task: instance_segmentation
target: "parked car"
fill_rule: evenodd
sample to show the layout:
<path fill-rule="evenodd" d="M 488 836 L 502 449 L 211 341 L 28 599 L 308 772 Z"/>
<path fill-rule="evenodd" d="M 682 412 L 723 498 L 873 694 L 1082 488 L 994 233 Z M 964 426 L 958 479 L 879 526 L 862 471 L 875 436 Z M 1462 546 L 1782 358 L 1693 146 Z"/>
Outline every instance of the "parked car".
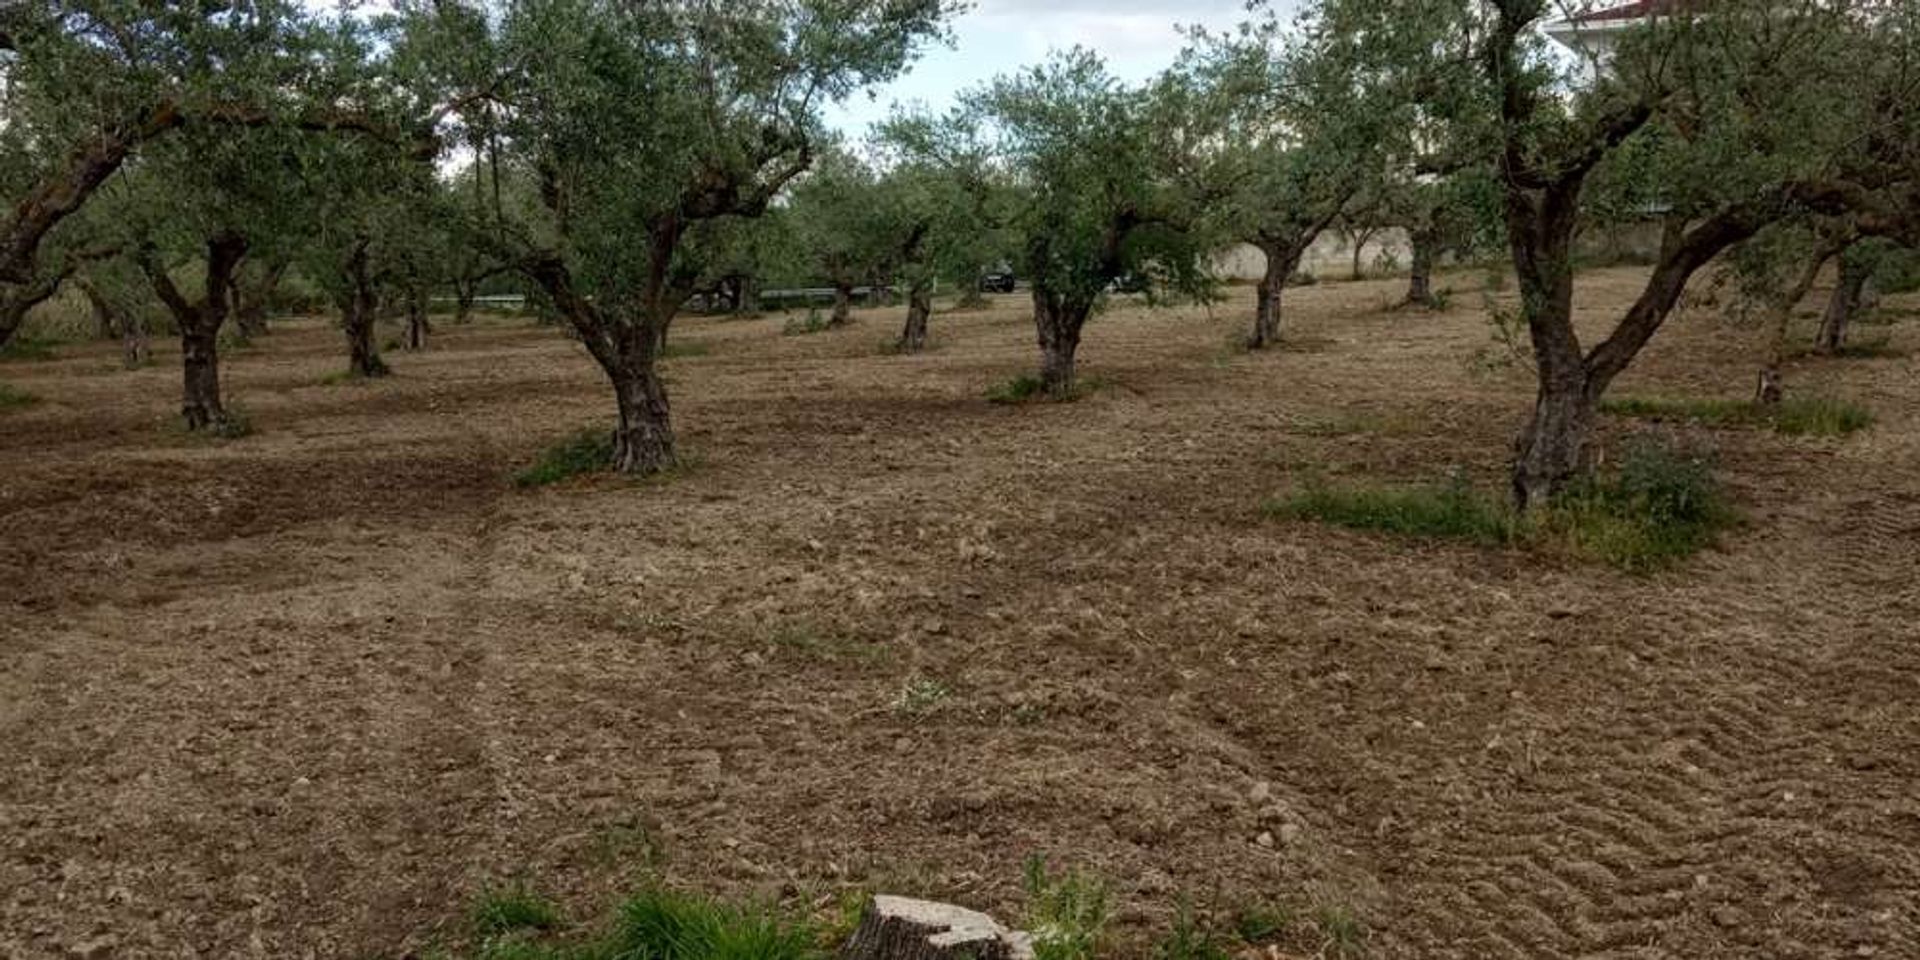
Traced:
<path fill-rule="evenodd" d="M 1005 293 L 1011 293 L 1015 291 L 1017 282 L 1016 276 L 1009 270 L 984 273 L 980 280 L 980 288 L 982 292 Z"/>

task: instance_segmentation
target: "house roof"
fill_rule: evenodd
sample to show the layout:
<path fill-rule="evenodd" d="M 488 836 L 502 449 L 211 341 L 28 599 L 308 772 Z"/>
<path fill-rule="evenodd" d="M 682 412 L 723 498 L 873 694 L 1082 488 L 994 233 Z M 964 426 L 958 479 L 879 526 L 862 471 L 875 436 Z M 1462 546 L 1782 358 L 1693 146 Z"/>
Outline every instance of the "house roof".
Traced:
<path fill-rule="evenodd" d="M 1672 14 L 1705 6 L 1707 0 L 1629 0 L 1629 2 L 1576 14 L 1567 18 L 1566 23 L 1580 25 L 1614 24 Z"/>

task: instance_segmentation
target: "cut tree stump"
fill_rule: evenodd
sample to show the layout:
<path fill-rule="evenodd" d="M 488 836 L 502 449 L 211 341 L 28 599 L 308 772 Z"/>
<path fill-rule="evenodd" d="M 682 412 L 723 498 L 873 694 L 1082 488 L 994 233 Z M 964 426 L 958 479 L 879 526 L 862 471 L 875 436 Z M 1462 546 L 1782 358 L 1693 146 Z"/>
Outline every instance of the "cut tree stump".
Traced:
<path fill-rule="evenodd" d="M 878 894 L 867 904 L 858 927 L 840 952 L 841 960 L 1032 960 L 1031 940 L 1027 934 L 1006 929 L 988 915 L 954 905 Z"/>

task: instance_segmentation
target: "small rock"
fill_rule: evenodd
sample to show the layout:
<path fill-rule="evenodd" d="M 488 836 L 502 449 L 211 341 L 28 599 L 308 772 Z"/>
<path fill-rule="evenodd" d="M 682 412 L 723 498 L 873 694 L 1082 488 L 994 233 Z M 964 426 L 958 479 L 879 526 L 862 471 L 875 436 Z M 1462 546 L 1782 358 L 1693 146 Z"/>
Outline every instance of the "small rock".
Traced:
<path fill-rule="evenodd" d="M 1299 841 L 1302 831 L 1300 825 L 1293 823 L 1284 823 L 1278 829 L 1278 837 L 1281 843 L 1286 846 L 1293 846 Z"/>
<path fill-rule="evenodd" d="M 1249 794 L 1250 801 L 1255 804 L 1263 804 L 1271 799 L 1272 787 L 1269 781 L 1262 780 L 1255 783 Z"/>
<path fill-rule="evenodd" d="M 1270 848 L 1274 846 L 1275 838 L 1272 833 L 1263 831 L 1255 838 L 1255 842 L 1261 847 Z"/>

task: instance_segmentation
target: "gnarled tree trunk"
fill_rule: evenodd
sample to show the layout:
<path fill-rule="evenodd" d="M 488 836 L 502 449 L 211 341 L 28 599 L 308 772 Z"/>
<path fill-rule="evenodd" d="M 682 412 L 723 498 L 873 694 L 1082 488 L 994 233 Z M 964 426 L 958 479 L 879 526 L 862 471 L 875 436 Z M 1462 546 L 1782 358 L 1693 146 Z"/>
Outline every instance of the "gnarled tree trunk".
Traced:
<path fill-rule="evenodd" d="M 1871 266 L 1860 257 L 1843 255 L 1840 259 L 1839 277 L 1825 311 L 1816 341 L 1816 351 L 1826 355 L 1838 354 L 1844 348 L 1851 321 L 1861 310 L 1863 294 L 1872 271 Z"/>
<path fill-rule="evenodd" d="M 375 341 L 375 331 L 379 302 L 371 276 L 368 249 L 371 241 L 360 237 L 350 250 L 343 269 L 349 285 L 339 304 L 342 312 L 341 324 L 349 345 L 349 374 L 365 378 L 386 376 L 391 370 L 379 355 Z"/>
<path fill-rule="evenodd" d="M 1432 307 L 1435 302 L 1432 289 L 1432 275 L 1439 244 L 1439 237 L 1433 230 L 1424 228 L 1413 231 L 1410 235 L 1411 261 L 1408 290 L 1405 301 L 1409 306 Z"/>
<path fill-rule="evenodd" d="M 1033 290 L 1034 316 L 1042 358 L 1040 373 L 1041 388 L 1044 395 L 1055 400 L 1070 399 L 1075 393 L 1076 353 L 1084 324 L 1091 311 L 1091 303 L 1050 294 L 1037 285 Z"/>
<path fill-rule="evenodd" d="M 916 282 L 910 288 L 908 297 L 909 303 L 903 330 L 897 345 L 899 351 L 905 353 L 919 353 L 926 345 L 931 307 L 931 291 L 928 285 Z"/>
<path fill-rule="evenodd" d="M 851 321 L 852 285 L 836 282 L 834 289 L 833 309 L 829 321 L 829 327 L 839 327 L 848 325 Z"/>
<path fill-rule="evenodd" d="M 1256 308 L 1253 328 L 1245 344 L 1250 349 L 1262 349 L 1279 343 L 1284 290 L 1288 281 L 1297 269 L 1301 253 L 1300 248 L 1290 244 L 1268 241 L 1258 244 L 1265 257 L 1265 273 L 1256 288 Z"/>
<path fill-rule="evenodd" d="M 87 278 L 82 276 L 75 279 L 75 283 L 88 301 L 94 328 L 94 339 L 107 340 L 114 339 L 121 325 L 119 318 L 120 310 Z"/>
<path fill-rule="evenodd" d="M 122 348 L 122 360 L 124 368 L 130 370 L 138 369 L 144 366 L 150 361 L 151 353 L 146 319 L 140 311 L 125 311 L 120 316 L 120 336 Z"/>
<path fill-rule="evenodd" d="M 407 326 L 404 344 L 408 351 L 422 351 L 427 348 L 431 327 L 424 290 L 416 285 L 409 285 L 405 292 L 405 301 Z"/>
<path fill-rule="evenodd" d="M 455 282 L 456 310 L 453 322 L 457 325 L 464 325 L 470 322 L 477 293 L 478 282 L 458 279 Z"/>
<path fill-rule="evenodd" d="M 664 384 L 655 367 L 651 346 L 644 351 L 624 352 L 613 365 L 602 364 L 614 387 L 618 409 L 618 420 L 613 440 L 613 469 L 622 472 L 646 475 L 669 469 L 677 464 L 674 436 L 671 427 L 669 403 Z M 651 344 L 653 337 L 644 335 L 639 338 Z"/>
<path fill-rule="evenodd" d="M 1758 375 L 1755 402 L 1761 405 L 1777 405 L 1784 398 L 1784 366 L 1786 357 L 1788 334 L 1794 310 L 1809 292 L 1827 261 L 1840 251 L 1839 247 L 1822 245 L 1796 279 L 1769 308 L 1769 342 L 1767 359 Z"/>
<path fill-rule="evenodd" d="M 237 232 L 223 231 L 208 238 L 205 259 L 205 284 L 201 300 L 197 304 L 186 300 L 150 247 L 140 252 L 140 265 L 180 328 L 183 362 L 183 419 L 188 430 L 218 428 L 229 420 L 222 404 L 218 363 L 218 336 L 231 311 L 231 285 L 234 272 L 247 250 L 247 240 Z"/>
<path fill-rule="evenodd" d="M 269 304 L 290 264 L 283 259 L 268 263 L 257 283 L 250 285 L 244 282 L 244 276 L 237 276 L 233 288 L 233 302 L 234 318 L 239 329 L 248 337 L 267 334 L 266 320 Z"/>

